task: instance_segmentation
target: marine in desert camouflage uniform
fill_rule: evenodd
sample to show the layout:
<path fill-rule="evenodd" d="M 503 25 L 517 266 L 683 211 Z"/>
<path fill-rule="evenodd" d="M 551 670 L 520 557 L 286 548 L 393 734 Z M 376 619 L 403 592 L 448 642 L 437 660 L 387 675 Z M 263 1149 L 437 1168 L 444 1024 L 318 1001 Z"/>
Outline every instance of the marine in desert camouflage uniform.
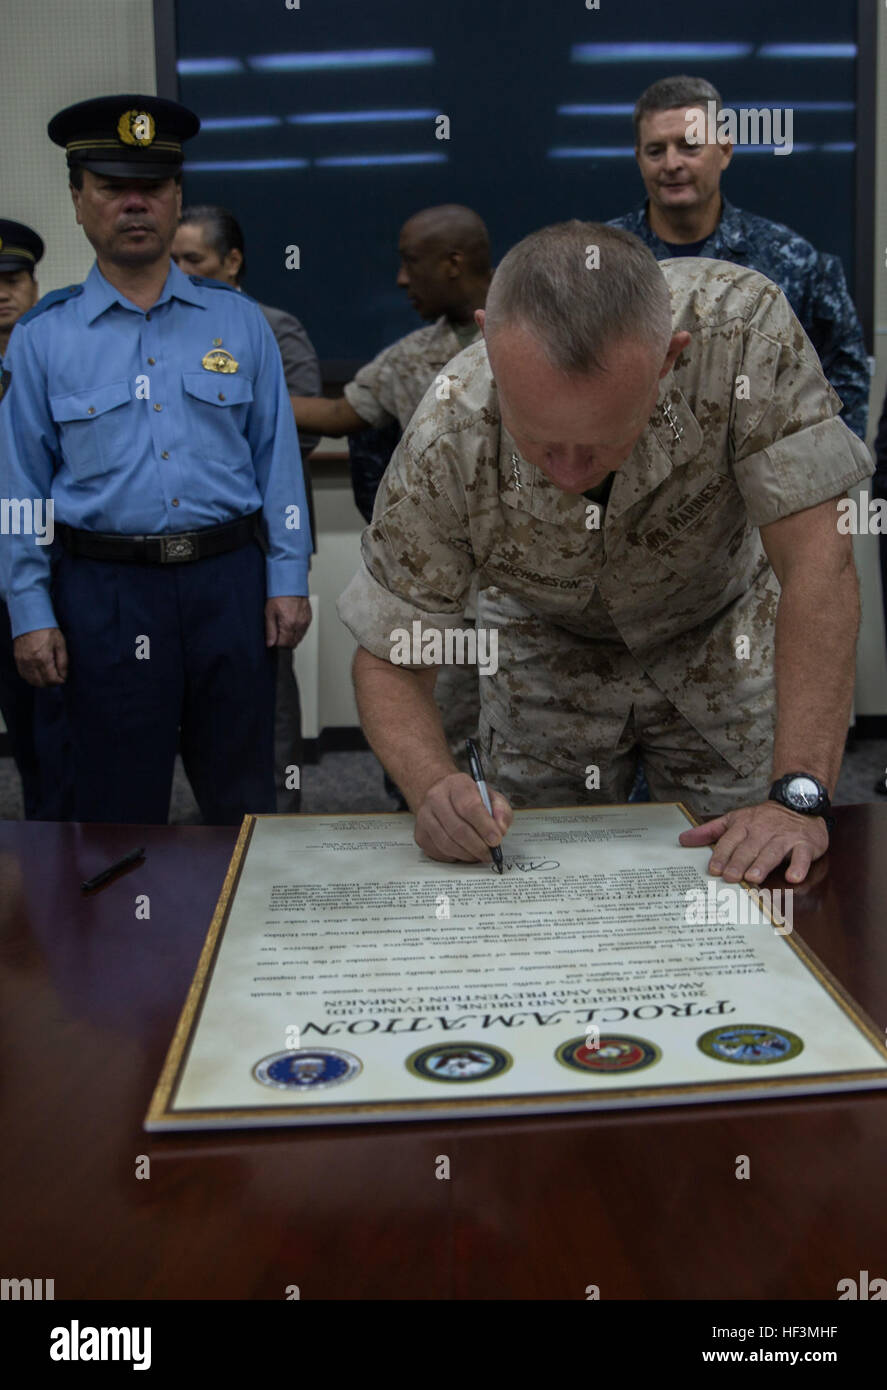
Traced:
<path fill-rule="evenodd" d="M 450 359 L 478 338 L 480 332 L 473 313 L 484 304 L 491 275 L 487 230 L 481 218 L 472 210 L 461 205 L 447 204 L 421 210 L 406 222 L 400 232 L 398 284 L 421 317 L 432 321 L 388 346 L 358 371 L 339 399 L 293 399 L 297 422 L 328 435 L 352 434 L 358 448 L 352 447 L 352 474 L 360 473 L 359 433 L 369 426 L 378 431 L 396 422 L 405 431 L 418 404 Z M 479 698 L 476 670 L 467 666 L 452 665 L 442 669 L 435 694 L 451 749 L 456 758 L 464 757 L 464 740 L 477 733 Z M 466 597 L 466 627 L 474 624 L 474 590 Z M 372 454 L 368 466 L 374 474 L 381 474 L 378 459 Z"/>
<path fill-rule="evenodd" d="M 832 790 L 837 780 L 852 690 L 859 593 L 849 540 L 837 532 L 837 497 L 873 471 L 867 450 L 837 417 L 840 404 L 782 291 L 755 271 L 699 258 L 657 263 L 637 239 L 615 228 L 575 222 L 534 234 L 511 251 L 496 273 L 488 302 L 486 337 L 450 363 L 450 400 L 426 394 L 383 480 L 359 571 L 340 599 L 339 613 L 359 642 L 354 678 L 365 732 L 417 814 L 416 840 L 433 858 L 480 859 L 508 826 L 509 806 L 624 801 L 641 754 L 655 800 L 682 800 L 708 821 L 684 843 L 715 843 L 711 872 L 759 878 L 792 852 L 791 879 L 799 880 L 828 844 L 825 825 L 765 799 L 771 779 L 806 768 Z M 448 760 L 431 700 L 435 669 L 391 665 L 392 632 L 420 619 L 423 633 L 457 625 L 474 574 L 485 590 L 478 625 L 499 631 L 498 672 L 481 679 L 482 730 L 488 781 L 496 785 L 495 822 L 483 811 L 473 785 Z M 586 269 L 589 245 L 600 247 L 600 269 Z M 586 787 L 588 765 L 600 769 L 599 787 Z"/>

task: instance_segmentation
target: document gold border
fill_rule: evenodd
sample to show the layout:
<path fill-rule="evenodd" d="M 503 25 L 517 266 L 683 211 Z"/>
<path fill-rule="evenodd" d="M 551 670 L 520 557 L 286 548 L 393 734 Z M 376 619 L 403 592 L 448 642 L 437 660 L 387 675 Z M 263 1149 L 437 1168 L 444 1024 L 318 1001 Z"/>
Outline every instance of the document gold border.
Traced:
<path fill-rule="evenodd" d="M 751 1077 L 715 1082 L 653 1087 L 637 1086 L 595 1092 L 590 1090 L 510 1096 L 413 1099 L 372 1103 L 351 1103 L 175 1110 L 174 1095 L 186 1064 L 255 825 L 259 819 L 326 819 L 326 814 L 245 815 L 189 990 L 144 1122 L 145 1130 L 160 1132 L 217 1128 L 286 1127 L 294 1123 L 323 1124 L 377 1120 L 457 1118 L 481 1111 L 483 1116 L 533 1114 L 613 1110 L 669 1096 L 693 1103 L 702 1099 L 746 1101 L 787 1090 L 801 1097 L 828 1091 L 815 1085 L 820 1076 L 825 1082 L 850 1082 L 854 1091 L 887 1084 L 887 1075 L 874 1069 L 839 1073 L 813 1073 L 783 1077 Z M 808 946 L 790 933 L 780 936 L 886 1062 L 887 1048 L 877 1027 Z M 682 802 L 674 803 L 692 825 L 699 823 Z M 408 813 L 360 812 L 361 819 Z M 743 879 L 740 884 L 754 899 L 757 889 Z M 533 811 L 583 809 L 560 806 L 555 808 L 533 807 Z"/>

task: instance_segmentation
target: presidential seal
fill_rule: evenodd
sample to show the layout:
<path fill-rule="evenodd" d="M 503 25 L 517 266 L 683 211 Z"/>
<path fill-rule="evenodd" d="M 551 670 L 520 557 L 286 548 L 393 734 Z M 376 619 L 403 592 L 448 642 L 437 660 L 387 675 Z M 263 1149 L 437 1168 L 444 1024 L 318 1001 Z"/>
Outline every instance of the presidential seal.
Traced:
<path fill-rule="evenodd" d="M 200 361 L 203 368 L 209 371 L 227 374 L 236 373 L 239 367 L 239 363 L 234 358 L 230 352 L 223 348 L 214 348 L 206 353 Z"/>
<path fill-rule="evenodd" d="M 411 1073 L 424 1079 L 441 1082 L 472 1082 L 485 1080 L 503 1074 L 511 1068 L 514 1059 L 503 1049 L 488 1043 L 479 1044 L 475 1043 L 453 1042 L 423 1048 L 411 1054 L 406 1060 L 406 1066 Z"/>
<path fill-rule="evenodd" d="M 608 1074 L 634 1072 L 655 1064 L 661 1058 L 661 1051 L 657 1046 L 647 1040 L 628 1035 L 601 1035 L 595 1047 L 587 1036 L 567 1040 L 555 1050 L 555 1059 L 564 1066 L 585 1073 Z"/>
<path fill-rule="evenodd" d="M 117 133 L 122 143 L 146 148 L 151 145 L 155 137 L 156 128 L 153 116 L 146 111 L 128 110 L 120 116 L 117 125 Z"/>
<path fill-rule="evenodd" d="M 749 1065 L 774 1063 L 791 1059 L 800 1055 L 804 1045 L 800 1037 L 784 1028 L 775 1028 L 759 1025 L 735 1025 L 723 1026 L 707 1031 L 697 1041 L 697 1045 L 707 1056 L 720 1061 Z"/>
<path fill-rule="evenodd" d="M 277 1090 L 293 1091 L 317 1090 L 339 1085 L 358 1075 L 362 1069 L 362 1061 L 349 1052 L 328 1048 L 308 1050 L 303 1048 L 271 1054 L 257 1063 L 252 1072 L 256 1080 Z"/>

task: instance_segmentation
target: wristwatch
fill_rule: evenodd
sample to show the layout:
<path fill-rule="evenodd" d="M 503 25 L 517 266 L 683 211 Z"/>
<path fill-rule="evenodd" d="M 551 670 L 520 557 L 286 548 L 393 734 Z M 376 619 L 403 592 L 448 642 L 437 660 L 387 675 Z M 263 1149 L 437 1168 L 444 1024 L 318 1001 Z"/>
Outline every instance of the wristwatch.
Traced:
<path fill-rule="evenodd" d="M 812 774 L 801 772 L 794 772 L 785 775 L 772 784 L 768 798 L 799 814 L 809 816 L 823 816 L 829 831 L 834 828 L 835 820 L 830 813 L 831 805 L 827 788 Z"/>

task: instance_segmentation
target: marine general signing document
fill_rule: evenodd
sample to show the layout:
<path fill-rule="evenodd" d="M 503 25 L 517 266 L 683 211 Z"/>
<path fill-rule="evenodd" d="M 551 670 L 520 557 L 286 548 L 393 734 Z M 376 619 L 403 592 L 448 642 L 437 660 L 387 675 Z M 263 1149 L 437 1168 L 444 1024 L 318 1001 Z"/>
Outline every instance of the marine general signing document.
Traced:
<path fill-rule="evenodd" d="M 707 876 L 708 850 L 682 849 L 677 837 L 690 821 L 677 804 L 518 811 L 503 844 L 504 875 L 488 864 L 454 865 L 433 862 L 415 845 L 411 815 L 252 817 L 245 819 L 190 992 L 145 1122 L 149 1130 L 217 1128 L 549 1112 L 788 1095 L 887 1086 L 887 1052 L 877 1030 L 795 936 L 788 903 Z"/>

